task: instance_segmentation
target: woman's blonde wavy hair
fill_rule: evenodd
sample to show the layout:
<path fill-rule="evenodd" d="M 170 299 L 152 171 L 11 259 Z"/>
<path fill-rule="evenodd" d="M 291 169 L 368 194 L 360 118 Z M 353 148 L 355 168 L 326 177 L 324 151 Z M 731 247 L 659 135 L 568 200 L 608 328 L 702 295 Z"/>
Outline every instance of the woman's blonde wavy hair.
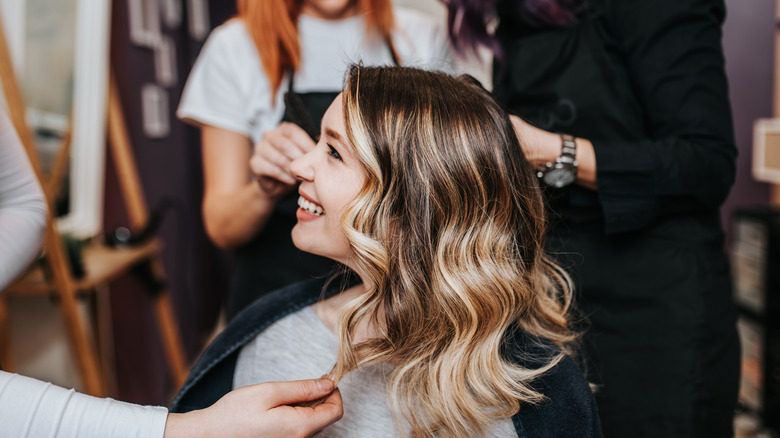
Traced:
<path fill-rule="evenodd" d="M 411 427 L 411 436 L 482 436 L 497 419 L 513 415 L 525 405 L 544 399 L 529 383 L 557 363 L 575 337 L 567 316 L 572 298 L 568 276 L 543 253 L 545 226 L 543 203 L 535 174 L 524 156 L 506 111 L 473 79 L 401 67 L 372 67 L 352 66 L 342 95 L 347 136 L 367 174 L 367 181 L 342 218 L 342 226 L 355 254 L 354 268 L 366 277 L 370 289 L 343 311 L 339 324 L 340 350 L 330 377 L 337 382 L 348 372 L 366 364 L 389 362 L 397 364 L 389 382 L 390 399 L 399 425 L 404 418 Z M 505 340 L 518 327 L 532 336 L 549 340 L 561 347 L 540 368 L 524 369 L 506 356 Z M 379 331 L 378 336 L 359 343 L 353 342 L 359 321 L 372 321 Z"/>

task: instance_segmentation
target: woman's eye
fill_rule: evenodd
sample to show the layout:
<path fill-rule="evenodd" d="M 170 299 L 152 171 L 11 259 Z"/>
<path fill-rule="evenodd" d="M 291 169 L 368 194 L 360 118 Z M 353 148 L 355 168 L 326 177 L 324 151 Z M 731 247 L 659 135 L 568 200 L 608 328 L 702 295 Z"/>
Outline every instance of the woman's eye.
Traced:
<path fill-rule="evenodd" d="M 336 149 L 329 145 L 328 146 L 328 154 L 335 159 L 339 161 L 343 161 L 340 155 Z"/>

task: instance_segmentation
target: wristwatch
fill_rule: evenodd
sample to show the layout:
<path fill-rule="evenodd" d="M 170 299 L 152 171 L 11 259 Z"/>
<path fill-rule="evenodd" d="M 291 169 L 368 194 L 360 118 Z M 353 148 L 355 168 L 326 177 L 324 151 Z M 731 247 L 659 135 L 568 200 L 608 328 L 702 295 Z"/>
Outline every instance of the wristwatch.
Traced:
<path fill-rule="evenodd" d="M 560 134 L 562 141 L 561 155 L 557 157 L 554 163 L 549 162 L 543 167 L 537 170 L 537 177 L 545 184 L 557 188 L 562 188 L 572 183 L 576 180 L 578 163 L 576 160 L 576 142 L 573 136 L 566 134 Z"/>

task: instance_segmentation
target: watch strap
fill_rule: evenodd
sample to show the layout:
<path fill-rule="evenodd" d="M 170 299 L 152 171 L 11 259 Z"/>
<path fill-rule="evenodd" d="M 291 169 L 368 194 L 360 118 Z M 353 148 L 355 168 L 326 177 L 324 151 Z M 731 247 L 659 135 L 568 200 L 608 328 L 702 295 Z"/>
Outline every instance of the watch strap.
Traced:
<path fill-rule="evenodd" d="M 561 151 L 561 155 L 555 161 L 559 163 L 563 163 L 572 164 L 576 168 L 578 163 L 576 161 L 576 144 L 575 137 L 571 135 L 562 133 L 560 135 L 562 142 Z"/>

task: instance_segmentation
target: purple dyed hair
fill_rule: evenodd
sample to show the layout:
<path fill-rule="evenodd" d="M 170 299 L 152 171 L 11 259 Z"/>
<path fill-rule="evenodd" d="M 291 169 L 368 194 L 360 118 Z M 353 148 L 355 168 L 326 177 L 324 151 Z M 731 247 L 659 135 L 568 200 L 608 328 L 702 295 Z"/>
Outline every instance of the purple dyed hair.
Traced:
<path fill-rule="evenodd" d="M 487 47 L 501 61 L 502 53 L 499 43 L 488 30 L 488 26 L 496 14 L 497 0 L 441 0 L 448 9 L 448 26 L 449 36 L 456 51 L 461 54 L 475 53 L 480 46 Z M 571 23 L 576 19 L 576 15 L 585 8 L 586 0 L 515 0 L 516 13 L 520 20 L 533 27 L 548 26 L 564 26 Z"/>

